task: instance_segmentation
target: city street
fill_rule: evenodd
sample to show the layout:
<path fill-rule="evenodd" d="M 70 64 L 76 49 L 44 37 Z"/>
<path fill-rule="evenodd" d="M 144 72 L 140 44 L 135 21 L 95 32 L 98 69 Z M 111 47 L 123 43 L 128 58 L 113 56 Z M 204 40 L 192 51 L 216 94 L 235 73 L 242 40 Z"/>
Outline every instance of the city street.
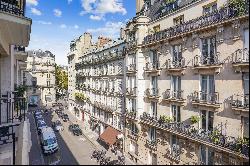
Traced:
<path fill-rule="evenodd" d="M 30 109 L 28 116 L 30 120 L 31 126 L 31 131 L 32 145 L 31 150 L 29 155 L 30 157 L 30 164 L 33 165 L 79 165 L 77 164 L 84 165 L 94 165 L 98 164 L 94 161 L 90 160 L 90 156 L 94 148 L 92 144 L 82 137 L 77 137 L 68 132 L 68 123 L 63 123 L 65 130 L 60 133 L 56 133 L 57 138 L 59 146 L 59 151 L 51 155 L 46 156 L 42 154 L 42 150 L 40 146 L 40 143 L 35 124 L 34 117 Z M 53 116 L 50 112 L 48 115 L 44 114 L 44 118 L 48 126 L 51 126 L 52 122 Z M 58 116 L 55 114 L 56 117 L 53 118 L 55 118 Z"/>

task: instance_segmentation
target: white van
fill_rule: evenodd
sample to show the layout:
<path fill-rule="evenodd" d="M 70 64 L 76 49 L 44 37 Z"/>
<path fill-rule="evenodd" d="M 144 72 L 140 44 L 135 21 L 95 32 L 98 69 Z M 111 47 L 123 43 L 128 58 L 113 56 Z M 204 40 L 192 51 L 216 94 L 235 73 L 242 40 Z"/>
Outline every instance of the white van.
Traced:
<path fill-rule="evenodd" d="M 58 146 L 58 145 L 57 141 L 56 136 L 52 128 L 50 127 L 46 127 L 41 130 L 41 137 L 40 135 L 42 149 L 44 154 L 51 154 L 57 151 L 59 147 Z"/>

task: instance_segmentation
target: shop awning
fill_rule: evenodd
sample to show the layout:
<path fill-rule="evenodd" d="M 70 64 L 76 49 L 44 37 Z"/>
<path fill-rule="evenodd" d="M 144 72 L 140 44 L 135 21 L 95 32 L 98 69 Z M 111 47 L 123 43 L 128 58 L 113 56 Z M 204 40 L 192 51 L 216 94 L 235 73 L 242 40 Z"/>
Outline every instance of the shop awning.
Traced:
<path fill-rule="evenodd" d="M 121 132 L 120 132 L 115 129 L 111 127 L 108 127 L 104 132 L 104 133 L 100 135 L 100 139 L 110 146 L 115 144 L 117 140 L 117 136 L 121 134 Z"/>

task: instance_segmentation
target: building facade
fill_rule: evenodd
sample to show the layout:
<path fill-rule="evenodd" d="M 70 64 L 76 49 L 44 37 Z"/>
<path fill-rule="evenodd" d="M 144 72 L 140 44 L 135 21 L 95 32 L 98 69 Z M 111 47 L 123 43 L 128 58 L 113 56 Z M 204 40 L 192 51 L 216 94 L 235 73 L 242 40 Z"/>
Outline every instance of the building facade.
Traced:
<path fill-rule="evenodd" d="M 221 164 L 240 165 L 249 163 L 249 43 L 249 1 L 240 0 L 235 4 L 231 4 L 226 0 L 174 0 L 170 1 L 152 0 L 137 0 L 137 16 L 127 23 L 125 31 L 127 44 L 126 65 L 127 69 L 126 74 L 127 83 L 126 104 L 126 119 L 125 152 L 133 160 L 139 164 L 167 164 L 171 165 L 182 164 L 201 164 L 210 165 Z"/>
<path fill-rule="evenodd" d="M 74 62 L 72 62 L 72 53 L 69 57 L 70 67 L 70 70 L 73 65 L 73 70 L 75 73 L 75 85 L 74 90 L 70 89 L 71 95 L 70 93 L 71 98 L 74 103 L 73 105 L 69 105 L 70 110 L 75 114 L 78 119 L 82 121 L 86 130 L 92 131 L 101 136 L 108 128 L 114 131 L 122 136 L 124 125 L 124 121 L 123 116 L 125 108 L 124 96 L 125 86 L 124 81 L 125 83 L 125 44 L 124 40 L 113 41 L 107 38 L 99 37 L 96 47 L 86 49 L 83 53 L 78 53 Z M 122 152 L 123 143 L 121 140 L 117 145 Z M 71 84 L 73 80 L 68 82 Z"/>
<path fill-rule="evenodd" d="M 29 122 L 26 117 L 27 108 L 25 94 L 23 93 L 19 93 L 23 85 L 22 79 L 22 75 L 26 67 L 27 52 L 25 54 L 25 47 L 29 46 L 32 20 L 29 18 L 25 17 L 25 9 L 26 3 L 24 0 L 8 1 L 0 0 L 0 165 L 6 165 L 17 164 L 24 165 L 29 164 L 28 154 L 30 141 L 30 137 Z"/>
<path fill-rule="evenodd" d="M 29 104 L 31 105 L 48 106 L 52 106 L 52 103 L 54 103 L 56 99 L 55 77 L 55 57 L 51 52 L 47 51 L 43 52 L 42 50 L 37 50 L 39 51 L 28 51 L 27 66 L 26 71 L 24 76 L 25 84 L 28 88 L 27 95 L 29 100 Z"/>

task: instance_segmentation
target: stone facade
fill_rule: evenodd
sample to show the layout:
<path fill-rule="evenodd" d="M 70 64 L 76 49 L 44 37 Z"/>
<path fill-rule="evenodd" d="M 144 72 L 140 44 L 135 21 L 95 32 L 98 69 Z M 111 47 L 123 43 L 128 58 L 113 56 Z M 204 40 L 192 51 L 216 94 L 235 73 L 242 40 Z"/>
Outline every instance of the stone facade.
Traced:
<path fill-rule="evenodd" d="M 54 103 L 56 99 L 55 78 L 55 57 L 51 52 L 47 51 L 43 52 L 42 50 L 37 50 L 39 51 L 28 51 L 27 66 L 24 78 L 25 78 L 25 83 L 28 87 L 27 95 L 30 102 L 35 98 L 40 106 L 52 106 L 52 103 Z"/>
<path fill-rule="evenodd" d="M 126 29 L 127 41 L 127 53 L 126 57 L 127 75 L 127 91 L 131 91 L 135 94 L 127 93 L 126 98 L 127 111 L 126 116 L 125 152 L 135 161 L 139 164 L 213 164 L 244 164 L 249 162 L 248 151 L 249 143 L 244 143 L 241 148 L 232 147 L 238 142 L 233 138 L 244 138 L 249 139 L 249 53 L 249 42 L 248 1 L 243 1 L 246 8 L 241 15 L 236 8 L 232 6 L 227 7 L 226 0 L 213 1 L 209 0 L 185 1 L 148 1 L 142 6 L 142 1 L 137 0 L 137 16 L 127 23 Z"/>

